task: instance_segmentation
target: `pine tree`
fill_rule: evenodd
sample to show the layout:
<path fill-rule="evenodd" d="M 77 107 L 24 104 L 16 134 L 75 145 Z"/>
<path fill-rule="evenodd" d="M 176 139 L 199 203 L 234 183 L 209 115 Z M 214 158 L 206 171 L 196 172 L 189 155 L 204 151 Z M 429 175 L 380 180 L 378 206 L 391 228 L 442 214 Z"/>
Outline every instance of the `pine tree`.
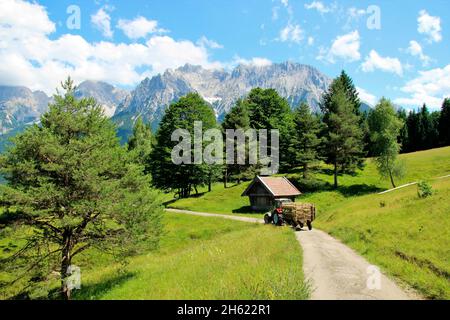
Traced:
<path fill-rule="evenodd" d="M 322 127 L 318 117 L 312 114 L 310 108 L 306 103 L 302 103 L 298 109 L 294 111 L 294 132 L 289 150 L 289 153 L 294 154 L 294 166 L 301 166 L 303 171 L 303 178 L 308 178 L 308 174 L 311 167 L 321 159 L 320 152 L 320 148 L 323 141 L 319 136 L 322 129 Z"/>
<path fill-rule="evenodd" d="M 360 101 L 358 92 L 353 82 L 353 81 L 347 74 L 343 69 L 340 74 L 339 78 L 342 82 L 344 86 L 347 95 L 354 109 L 355 114 L 360 116 L 361 114 L 360 107 L 361 109 L 361 101 Z"/>
<path fill-rule="evenodd" d="M 94 247 L 121 256 L 156 247 L 161 231 L 162 210 L 157 192 L 150 189 L 148 176 L 144 175 L 140 167 L 131 161 L 125 148 L 120 146 L 113 123 L 103 114 L 102 109 L 92 98 L 77 100 L 74 96 L 75 87 L 69 78 L 62 86 L 65 91 L 54 96 L 54 101 L 41 119 L 40 125 L 33 125 L 14 138 L 13 146 L 0 157 L 1 172 L 8 183 L 0 188 L 1 204 L 8 216 L 8 224 L 32 226 L 22 235 L 24 241 L 18 242 L 19 247 L 1 262 L 2 271 L 10 268 L 32 296 L 45 289 L 54 270 L 59 270 L 62 297 L 70 300 L 72 288 L 67 283 L 73 258 L 83 253 L 87 248 Z"/>
<path fill-rule="evenodd" d="M 450 145 L 450 98 L 446 98 L 443 102 L 439 120 L 439 133 L 440 141 L 443 146 L 447 146 Z"/>
<path fill-rule="evenodd" d="M 344 85 L 338 77 L 332 83 L 324 96 L 321 107 L 324 114 L 323 120 L 326 125 L 326 133 L 325 154 L 326 162 L 334 166 L 334 187 L 338 188 L 338 172 L 347 173 L 351 173 L 357 168 L 361 168 L 364 164 L 363 137 L 363 133 L 360 126 L 360 117 L 355 114 L 354 104 L 349 98 Z"/>
<path fill-rule="evenodd" d="M 408 139 L 408 131 L 407 122 L 408 116 L 405 110 L 400 108 L 397 112 L 397 117 L 401 120 L 403 124 L 400 130 L 398 137 L 398 142 L 400 146 L 400 153 L 407 152 L 408 144 L 409 144 Z"/>

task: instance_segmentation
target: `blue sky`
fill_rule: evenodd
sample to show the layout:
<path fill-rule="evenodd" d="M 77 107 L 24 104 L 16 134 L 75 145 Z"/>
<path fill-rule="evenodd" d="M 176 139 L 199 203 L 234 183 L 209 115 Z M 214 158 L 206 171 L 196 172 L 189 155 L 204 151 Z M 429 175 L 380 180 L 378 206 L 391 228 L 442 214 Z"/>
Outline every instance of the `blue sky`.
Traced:
<path fill-rule="evenodd" d="M 24 85 L 51 93 L 61 79 L 70 74 L 78 81 L 89 79 L 106 81 L 125 88 L 132 88 L 143 78 L 189 62 L 211 68 L 231 68 L 239 63 L 263 65 L 288 60 L 312 65 L 331 77 L 336 76 L 344 68 L 353 79 L 364 99 L 373 103 L 383 95 L 408 108 L 414 108 L 425 102 L 433 108 L 439 108 L 444 96 L 450 96 L 450 9 L 450 5 L 447 0 L 417 1 L 398 0 L 394 1 L 236 0 L 134 1 L 50 1 L 0 0 L 0 58 L 3 62 L 0 68 L 0 84 Z"/>

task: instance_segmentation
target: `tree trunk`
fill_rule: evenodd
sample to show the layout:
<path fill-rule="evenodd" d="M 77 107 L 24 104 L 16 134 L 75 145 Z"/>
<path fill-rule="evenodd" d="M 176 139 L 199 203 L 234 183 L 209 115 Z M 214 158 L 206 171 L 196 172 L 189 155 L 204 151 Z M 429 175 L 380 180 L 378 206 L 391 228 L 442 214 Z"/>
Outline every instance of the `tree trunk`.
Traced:
<path fill-rule="evenodd" d="M 334 163 L 334 188 L 337 189 L 338 187 L 338 176 L 337 178 L 338 170 L 338 166 L 336 160 Z"/>
<path fill-rule="evenodd" d="M 304 164 L 303 169 L 303 178 L 306 179 L 307 179 L 307 177 L 308 165 L 306 164 Z"/>
<path fill-rule="evenodd" d="M 396 185 L 395 185 L 393 177 L 392 172 L 393 171 L 389 170 L 390 180 L 393 187 L 394 188 L 396 188 Z"/>
<path fill-rule="evenodd" d="M 224 176 L 223 178 L 224 180 L 223 179 L 224 185 L 225 190 L 227 187 L 227 169 L 226 167 L 224 171 Z"/>
<path fill-rule="evenodd" d="M 67 277 L 69 276 L 68 271 L 69 267 L 71 264 L 71 236 L 69 235 L 69 231 L 65 231 L 66 234 L 63 237 L 63 244 L 62 253 L 61 268 L 60 272 L 61 276 L 61 297 L 65 300 L 71 300 L 71 288 L 68 284 Z"/>

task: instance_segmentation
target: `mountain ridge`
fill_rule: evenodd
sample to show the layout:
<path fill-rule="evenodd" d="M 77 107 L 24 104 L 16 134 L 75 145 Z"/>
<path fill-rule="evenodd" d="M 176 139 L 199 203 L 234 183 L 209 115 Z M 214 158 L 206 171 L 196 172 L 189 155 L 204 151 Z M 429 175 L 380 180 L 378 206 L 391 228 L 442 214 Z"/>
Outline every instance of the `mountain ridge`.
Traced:
<path fill-rule="evenodd" d="M 135 121 L 140 115 L 155 130 L 168 105 L 190 92 L 197 92 L 212 106 L 218 120 L 222 120 L 238 99 L 243 98 L 253 87 L 274 88 L 281 96 L 285 98 L 293 109 L 304 101 L 308 103 L 314 112 L 320 112 L 319 105 L 321 97 L 333 80 L 313 66 L 287 61 L 261 66 L 246 64 L 239 64 L 230 70 L 220 69 L 206 69 L 198 65 L 186 64 L 175 69 L 168 69 L 164 72 L 144 79 L 131 91 L 127 91 L 103 81 L 84 80 L 76 88 L 75 94 L 76 98 L 93 97 L 104 108 L 105 114 L 113 119 L 118 126 L 118 134 L 124 142 L 131 132 Z M 0 135 L 15 131 L 39 120 L 40 115 L 47 110 L 47 106 L 53 99 L 40 91 L 32 91 L 26 87 L 0 86 Z M 363 102 L 362 110 L 367 110 L 371 106 Z"/>
<path fill-rule="evenodd" d="M 219 121 L 222 120 L 224 116 L 238 100 L 248 94 L 253 87 L 274 88 L 280 95 L 286 98 L 292 108 L 297 107 L 303 100 L 312 107 L 313 111 L 320 112 L 319 107 L 321 96 L 333 80 L 312 66 L 287 61 L 282 63 L 274 63 L 270 65 L 260 66 L 240 64 L 231 70 L 206 69 L 200 66 L 187 64 L 176 69 L 170 69 L 151 78 L 145 78 L 131 93 L 131 97 L 119 105 L 113 118 L 119 126 L 119 130 L 123 132 L 130 132 L 134 120 L 140 116 L 155 129 L 168 105 L 190 92 L 198 92 L 213 108 Z"/>

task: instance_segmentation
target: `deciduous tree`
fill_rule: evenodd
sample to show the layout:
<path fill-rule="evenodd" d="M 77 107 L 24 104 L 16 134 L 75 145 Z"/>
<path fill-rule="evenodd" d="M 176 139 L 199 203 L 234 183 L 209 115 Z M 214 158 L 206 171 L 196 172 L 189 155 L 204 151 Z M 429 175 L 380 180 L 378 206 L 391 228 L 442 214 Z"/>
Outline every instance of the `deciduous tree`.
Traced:
<path fill-rule="evenodd" d="M 404 174 L 404 164 L 397 159 L 401 147 L 398 141 L 399 134 L 403 124 L 401 120 L 397 116 L 394 107 L 390 101 L 384 98 L 382 98 L 372 111 L 369 114 L 368 120 L 371 136 L 371 146 L 372 152 L 376 157 L 377 168 L 380 174 L 384 178 L 389 178 L 393 188 L 396 188 L 394 178 L 401 178 Z"/>

